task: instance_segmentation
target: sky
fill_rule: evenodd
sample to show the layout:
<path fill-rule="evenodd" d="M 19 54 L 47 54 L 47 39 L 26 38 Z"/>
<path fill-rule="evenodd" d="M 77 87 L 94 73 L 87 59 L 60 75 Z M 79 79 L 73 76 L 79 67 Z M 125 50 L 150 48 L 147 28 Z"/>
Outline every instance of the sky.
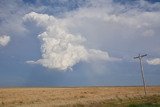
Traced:
<path fill-rule="evenodd" d="M 147 56 L 143 58 L 144 74 L 147 85 L 160 85 L 160 5 L 160 0 L 0 0 L 0 77 L 0 87 L 36 87 L 81 86 L 133 86 L 142 85 L 141 75 L 139 61 L 138 59 L 134 59 L 132 58 L 141 54 L 147 54 Z"/>

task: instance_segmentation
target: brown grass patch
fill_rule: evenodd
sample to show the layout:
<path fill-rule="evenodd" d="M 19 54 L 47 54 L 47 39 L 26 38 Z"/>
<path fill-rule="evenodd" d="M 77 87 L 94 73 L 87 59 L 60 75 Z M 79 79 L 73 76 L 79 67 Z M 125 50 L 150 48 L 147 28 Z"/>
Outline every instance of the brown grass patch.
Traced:
<path fill-rule="evenodd" d="M 62 106 L 75 107 L 75 106 L 79 107 L 88 106 L 95 106 L 99 104 L 104 105 L 105 105 L 107 101 L 109 103 L 116 102 L 123 103 L 126 101 L 131 101 L 132 103 L 132 99 L 137 99 L 138 97 L 138 100 L 144 99 L 144 96 L 143 87 L 79 87 L 75 88 L 1 88 L 0 91 L 0 107 L 3 106 L 7 107 L 11 106 L 32 107 L 37 107 L 35 106 L 41 107 L 46 106 L 44 107 Z M 160 87 L 147 87 L 147 96 L 160 95 Z"/>

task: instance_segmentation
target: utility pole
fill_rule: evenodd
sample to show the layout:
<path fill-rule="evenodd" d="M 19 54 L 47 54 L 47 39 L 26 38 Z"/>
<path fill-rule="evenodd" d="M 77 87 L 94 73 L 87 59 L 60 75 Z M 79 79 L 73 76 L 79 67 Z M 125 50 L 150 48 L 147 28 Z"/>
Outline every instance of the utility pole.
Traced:
<path fill-rule="evenodd" d="M 135 59 L 139 59 L 140 63 L 141 72 L 143 83 L 145 95 L 147 94 L 146 91 L 146 85 L 144 75 L 144 71 L 142 63 L 142 58 L 148 55 L 146 54 L 142 55 L 140 54 L 136 57 L 133 58 Z"/>

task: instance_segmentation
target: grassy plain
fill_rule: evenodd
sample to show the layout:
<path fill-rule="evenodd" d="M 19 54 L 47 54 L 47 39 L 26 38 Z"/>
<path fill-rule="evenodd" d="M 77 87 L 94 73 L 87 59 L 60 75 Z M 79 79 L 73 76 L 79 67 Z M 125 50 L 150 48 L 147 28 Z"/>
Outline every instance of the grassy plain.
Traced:
<path fill-rule="evenodd" d="M 153 86 L 151 87 L 147 87 L 147 95 L 145 96 L 144 94 L 143 87 L 77 87 L 57 88 L 7 88 L 0 88 L 0 107 L 58 107 L 108 107 L 160 107 L 160 86 Z"/>

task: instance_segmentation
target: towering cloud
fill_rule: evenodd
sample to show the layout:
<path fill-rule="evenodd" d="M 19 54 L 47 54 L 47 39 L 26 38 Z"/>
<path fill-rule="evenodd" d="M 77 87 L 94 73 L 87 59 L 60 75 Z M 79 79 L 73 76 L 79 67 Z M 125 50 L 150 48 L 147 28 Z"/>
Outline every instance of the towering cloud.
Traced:
<path fill-rule="evenodd" d="M 132 2 L 125 5 L 120 2 L 116 2 L 113 0 L 102 0 L 98 1 L 94 0 L 87 0 L 86 5 L 72 11 L 68 11 L 57 16 L 56 15 L 42 14 L 38 14 L 43 12 L 32 12 L 25 15 L 24 20 L 34 22 L 33 24 L 35 24 L 42 29 L 38 37 L 41 42 L 41 48 L 42 58 L 36 61 L 27 61 L 27 63 L 32 63 L 40 64 L 48 68 L 55 69 L 65 70 L 71 67 L 81 61 L 106 60 L 110 61 L 117 60 L 116 58 L 111 58 L 108 53 L 101 50 L 106 50 L 115 56 L 122 57 L 126 59 L 137 54 L 143 49 L 143 51 L 154 51 L 158 52 L 159 44 L 159 39 L 158 39 L 160 24 L 160 4 L 156 3 L 152 4 L 148 2 L 143 0 L 137 1 Z"/>
<path fill-rule="evenodd" d="M 2 35 L 1 37 L 0 35 L 0 46 L 6 46 L 10 41 L 10 37 L 6 35 Z"/>
<path fill-rule="evenodd" d="M 37 36 L 41 40 L 42 46 L 41 44 L 42 59 L 40 59 L 36 61 L 27 61 L 27 63 L 34 63 L 41 64 L 45 67 L 52 69 L 56 69 L 65 70 L 72 67 L 74 65 L 80 61 L 87 61 L 91 59 L 98 59 L 105 60 L 109 59 L 109 56 L 107 52 L 104 52 L 100 50 L 90 49 L 87 48 L 84 44 L 84 42 L 87 40 L 80 35 L 75 35 L 69 32 L 67 27 L 65 19 L 58 19 L 52 16 L 50 16 L 46 14 L 40 14 L 33 12 L 30 13 L 25 15 L 24 20 L 31 20 L 36 22 L 38 26 L 41 26 L 44 30 L 44 32 Z"/>

